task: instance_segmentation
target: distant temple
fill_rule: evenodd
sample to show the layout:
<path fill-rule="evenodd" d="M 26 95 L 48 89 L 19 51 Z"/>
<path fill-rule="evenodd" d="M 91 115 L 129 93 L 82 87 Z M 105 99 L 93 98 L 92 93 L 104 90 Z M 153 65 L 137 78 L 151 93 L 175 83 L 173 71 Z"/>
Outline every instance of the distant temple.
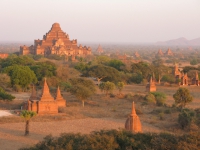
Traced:
<path fill-rule="evenodd" d="M 98 54 L 100 54 L 104 52 L 104 51 L 101 46 L 102 45 L 99 45 L 96 51 L 97 51 Z"/>
<path fill-rule="evenodd" d="M 7 58 L 9 54 L 5 53 L 0 53 L 0 58 L 3 59 Z"/>
<path fill-rule="evenodd" d="M 195 77 L 191 79 L 188 77 L 187 73 L 184 73 L 186 74 L 180 72 L 177 65 L 175 64 L 174 68 L 172 73 L 176 79 L 177 82 L 178 80 L 179 85 L 183 86 L 186 85 L 195 85 L 199 86 L 200 82 L 199 84 L 199 76 L 197 70 L 195 73 Z"/>
<path fill-rule="evenodd" d="M 174 55 L 172 51 L 170 50 L 172 49 L 168 49 L 165 54 L 167 56 L 173 56 Z"/>
<path fill-rule="evenodd" d="M 134 54 L 134 55 L 136 58 L 140 57 L 140 54 L 136 51 Z"/>
<path fill-rule="evenodd" d="M 25 109 L 36 112 L 38 114 L 57 114 L 58 112 L 58 107 L 64 107 L 66 106 L 66 102 L 61 95 L 59 87 L 58 87 L 57 91 L 56 96 L 55 98 L 52 97 L 49 91 L 49 88 L 46 82 L 46 78 L 44 81 L 44 84 L 41 96 L 37 97 L 35 89 L 33 85 L 32 93 L 29 99 L 25 105 L 24 104 Z"/>
<path fill-rule="evenodd" d="M 164 55 L 161 49 L 159 49 L 157 55 L 159 56 L 163 56 Z"/>
<path fill-rule="evenodd" d="M 34 55 L 42 55 L 46 56 L 52 54 L 70 56 L 74 57 L 77 56 L 83 56 L 90 55 L 91 53 L 91 48 L 89 47 L 84 46 L 84 47 L 81 45 L 77 46 L 77 40 L 71 40 L 70 42 L 69 35 L 62 31 L 60 27 L 59 23 L 54 23 L 52 26 L 50 31 L 43 36 L 43 40 L 34 40 L 34 45 L 28 47 L 24 45 L 25 46 L 20 46 L 20 54 L 23 55 L 33 54 Z"/>
<path fill-rule="evenodd" d="M 140 132 L 142 132 L 142 126 L 140 120 L 140 119 L 136 113 L 135 108 L 134 101 L 132 104 L 132 109 L 131 113 L 128 117 L 125 123 L 125 129 L 131 131 L 135 133 Z"/>
<path fill-rule="evenodd" d="M 153 78 L 151 77 L 149 82 L 146 86 L 146 91 L 149 92 L 155 92 L 156 91 L 156 87 L 154 75 Z"/>

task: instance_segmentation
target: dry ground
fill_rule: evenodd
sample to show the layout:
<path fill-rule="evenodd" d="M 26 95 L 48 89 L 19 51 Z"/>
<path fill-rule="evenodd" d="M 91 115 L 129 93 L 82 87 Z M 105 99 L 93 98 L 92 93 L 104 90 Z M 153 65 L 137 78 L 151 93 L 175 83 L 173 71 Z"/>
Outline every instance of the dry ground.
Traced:
<path fill-rule="evenodd" d="M 178 88 L 178 86 L 169 87 L 163 86 L 157 86 L 157 91 L 163 92 L 167 94 L 167 99 L 166 103 L 170 106 L 165 108 L 163 107 L 158 107 L 154 105 L 143 105 L 144 102 L 143 97 L 147 94 L 145 91 L 145 86 L 141 85 L 126 85 L 123 91 L 123 95 L 130 95 L 127 98 L 107 97 L 99 91 L 91 98 L 85 103 L 85 108 L 81 107 L 81 102 L 79 101 L 73 96 L 68 93 L 64 93 L 63 97 L 64 96 L 67 101 L 67 107 L 59 109 L 60 114 L 55 116 L 38 116 L 33 118 L 31 122 L 31 135 L 27 137 L 23 137 L 25 124 L 23 119 L 18 116 L 6 117 L 0 117 L 0 148 L 9 150 L 17 149 L 21 147 L 28 146 L 32 145 L 43 139 L 46 135 L 51 134 L 57 137 L 60 133 L 67 132 L 74 132 L 89 133 L 92 131 L 104 129 L 114 129 L 123 128 L 126 119 L 131 110 L 132 101 L 136 102 L 136 110 L 141 120 L 144 132 L 161 132 L 161 131 L 174 133 L 175 131 L 181 133 L 182 131 L 178 129 L 177 124 L 177 119 L 178 113 L 173 111 L 168 114 L 162 114 L 163 120 L 160 120 L 160 112 L 163 112 L 167 109 L 171 109 L 170 107 L 174 102 L 173 97 L 172 97 Z M 0 102 L 0 109 L 14 109 L 19 108 L 22 103 L 30 94 L 25 93 L 16 95 L 17 100 L 10 102 Z M 200 108 L 200 87 L 187 86 L 188 90 L 189 89 L 194 97 L 194 101 L 187 106 L 193 108 Z M 114 95 L 117 95 L 118 91 L 114 91 Z"/>

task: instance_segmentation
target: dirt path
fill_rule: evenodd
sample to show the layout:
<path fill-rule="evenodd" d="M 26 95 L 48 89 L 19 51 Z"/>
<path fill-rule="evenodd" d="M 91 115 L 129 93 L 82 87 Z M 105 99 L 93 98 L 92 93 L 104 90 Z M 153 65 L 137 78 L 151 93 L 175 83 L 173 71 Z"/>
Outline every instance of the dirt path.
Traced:
<path fill-rule="evenodd" d="M 93 131 L 98 131 L 102 129 L 115 129 L 124 128 L 124 124 L 125 120 L 119 119 L 110 119 L 106 118 L 100 119 L 92 118 L 88 118 L 86 119 L 80 119 L 72 120 L 49 122 L 31 122 L 30 131 L 30 135 L 27 137 L 24 136 L 25 123 L 24 122 L 20 123 L 12 123 L 0 124 L 0 149 L 5 150 L 16 150 L 23 147 L 30 146 L 37 143 L 42 140 L 45 136 L 51 134 L 54 136 L 58 136 L 62 133 L 67 132 L 79 133 L 87 134 Z M 146 132 L 156 131 L 154 127 L 148 124 L 144 124 L 143 127 L 143 131 Z"/>

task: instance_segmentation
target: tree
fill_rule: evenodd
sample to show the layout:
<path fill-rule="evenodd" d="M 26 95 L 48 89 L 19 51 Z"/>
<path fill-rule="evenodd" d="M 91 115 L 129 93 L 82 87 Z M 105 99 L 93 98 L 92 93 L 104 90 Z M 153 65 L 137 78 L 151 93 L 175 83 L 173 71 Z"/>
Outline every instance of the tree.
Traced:
<path fill-rule="evenodd" d="M 57 69 L 55 64 L 49 61 L 45 61 L 47 62 L 38 62 L 36 65 L 30 66 L 30 69 L 33 70 L 36 76 L 38 81 L 40 81 L 45 77 L 51 77 L 56 75 L 56 69 Z"/>
<path fill-rule="evenodd" d="M 99 89 L 102 89 L 100 90 L 106 93 L 106 97 L 110 91 L 111 93 L 115 88 L 115 84 L 111 82 L 107 81 L 108 82 L 103 82 L 99 84 Z"/>
<path fill-rule="evenodd" d="M 115 82 L 115 81 L 119 80 L 120 74 L 119 76 L 119 71 L 112 67 L 101 65 L 97 65 L 95 66 L 91 66 L 93 67 L 89 68 L 86 74 L 86 76 L 95 77 L 97 80 L 99 84 L 101 80 L 106 81 L 111 81 Z"/>
<path fill-rule="evenodd" d="M 156 104 L 159 106 L 163 106 L 165 104 L 166 98 L 166 94 L 161 92 L 152 92 L 150 93 L 154 95 L 156 100 Z"/>
<path fill-rule="evenodd" d="M 176 82 L 176 78 L 171 74 L 166 74 L 168 75 L 163 75 L 162 79 L 160 80 L 167 82 L 169 82 L 171 84 Z"/>
<path fill-rule="evenodd" d="M 156 104 L 156 100 L 155 96 L 151 93 L 147 93 L 149 94 L 145 96 L 145 100 L 149 103 L 153 103 Z"/>
<path fill-rule="evenodd" d="M 16 98 L 10 94 L 6 92 L 5 91 L 1 86 L 0 89 L 0 100 L 5 100 L 12 101 L 12 100 Z"/>
<path fill-rule="evenodd" d="M 25 119 L 26 123 L 25 128 L 25 136 L 29 135 L 30 120 L 30 119 L 38 114 L 34 113 L 36 112 L 25 110 L 22 111 L 20 116 Z"/>
<path fill-rule="evenodd" d="M 19 56 L 15 55 L 10 55 L 9 57 L 3 60 L 1 65 L 3 69 L 4 68 L 10 66 L 17 65 L 26 66 L 30 66 L 34 64 L 35 63 L 33 59 L 34 58 L 32 58 L 28 56 L 21 56 L 23 55 Z"/>
<path fill-rule="evenodd" d="M 7 74 L 3 73 L 0 73 L 0 86 L 4 88 L 4 89 L 10 85 L 10 78 Z"/>
<path fill-rule="evenodd" d="M 6 73 L 10 76 L 11 80 L 11 84 L 14 88 L 15 85 L 19 85 L 23 90 L 26 90 L 29 84 L 34 83 L 38 82 L 37 81 L 37 79 L 34 73 L 28 66 L 24 66 L 14 65 L 15 66 L 10 66 L 5 68 L 4 71 Z"/>
<path fill-rule="evenodd" d="M 195 116 L 195 112 L 188 109 L 183 109 L 179 115 L 178 118 L 178 122 L 180 125 L 183 130 L 184 128 L 191 125 L 191 123 Z"/>
<path fill-rule="evenodd" d="M 119 89 L 119 94 L 121 94 L 121 92 L 124 87 L 124 83 L 122 82 L 118 82 L 117 85 L 118 91 Z"/>
<path fill-rule="evenodd" d="M 175 104 L 178 104 L 181 108 L 181 109 L 185 107 L 187 103 L 192 102 L 193 98 L 190 93 L 188 89 L 184 88 L 179 88 L 173 96 L 174 100 L 175 100 Z"/>
<path fill-rule="evenodd" d="M 78 78 L 73 78 L 69 80 L 71 81 L 69 82 L 73 85 L 72 86 L 70 90 L 70 93 L 74 95 L 81 101 L 82 101 L 82 105 L 84 108 L 84 104 L 85 100 L 95 93 L 96 89 L 94 84 L 93 81 L 89 80 L 90 79 Z"/>
<path fill-rule="evenodd" d="M 108 66 L 112 67 L 118 70 L 119 71 L 121 71 L 123 66 L 125 66 L 125 65 L 121 60 L 113 59 L 108 62 Z"/>

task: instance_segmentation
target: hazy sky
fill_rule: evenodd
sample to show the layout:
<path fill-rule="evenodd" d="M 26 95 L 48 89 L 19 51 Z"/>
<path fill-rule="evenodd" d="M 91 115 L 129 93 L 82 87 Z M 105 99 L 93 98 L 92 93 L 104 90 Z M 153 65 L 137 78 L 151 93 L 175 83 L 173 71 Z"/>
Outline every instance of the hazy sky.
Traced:
<path fill-rule="evenodd" d="M 50 30 L 51 26 L 54 22 L 60 23 L 62 30 L 70 35 L 70 39 L 78 39 L 78 41 L 87 42 L 95 42 L 99 43 L 104 42 L 127 42 L 131 43 L 144 42 L 154 42 L 184 37 L 188 39 L 192 39 L 200 37 L 200 0 L 0 0 L 0 42 L 5 41 L 29 41 L 33 42 L 34 39 L 42 39 L 43 35 Z"/>

